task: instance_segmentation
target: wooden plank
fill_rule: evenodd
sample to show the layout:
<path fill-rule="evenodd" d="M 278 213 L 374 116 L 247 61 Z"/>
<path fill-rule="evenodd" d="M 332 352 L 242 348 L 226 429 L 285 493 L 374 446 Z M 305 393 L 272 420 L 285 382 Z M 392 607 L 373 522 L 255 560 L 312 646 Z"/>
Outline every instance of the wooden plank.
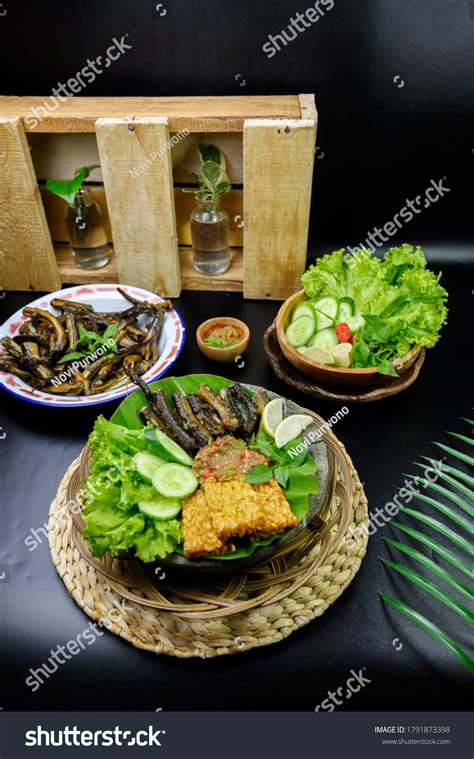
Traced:
<path fill-rule="evenodd" d="M 80 167 L 99 163 L 99 157 L 96 134 L 79 133 L 61 134 L 55 133 L 49 134 L 45 133 L 29 132 L 27 138 L 36 175 L 38 181 L 45 181 L 49 179 L 59 179 L 68 180 L 72 178 L 76 169 Z M 94 170 L 92 176 L 93 180 L 99 182 L 103 181 L 101 168 Z"/>
<path fill-rule="evenodd" d="M 235 249 L 231 250 L 231 265 L 228 271 L 223 274 L 210 277 L 198 273 L 194 268 L 192 262 L 192 250 L 189 248 L 181 248 L 180 253 L 182 285 L 185 290 L 211 291 L 229 291 L 242 292 L 243 288 L 243 256 L 242 249 Z"/>
<path fill-rule="evenodd" d="M 49 178 L 60 179 L 70 179 L 77 167 L 99 163 L 99 158 L 96 135 L 87 133 L 51 134 L 29 132 L 27 136 L 36 176 L 40 180 L 44 181 Z M 184 167 L 189 168 L 197 173 L 199 166 L 197 144 L 201 142 L 214 144 L 223 152 L 226 158 L 229 179 L 234 184 L 243 184 L 243 156 L 242 133 L 191 133 L 172 147 L 171 152 L 174 182 L 188 184 L 191 180 Z M 101 168 L 94 170 L 92 177 L 94 181 L 103 182 Z M 171 133 L 171 140 L 177 133 Z"/>
<path fill-rule="evenodd" d="M 47 220 L 53 242 L 68 242 L 68 237 L 65 222 L 65 204 L 62 200 L 48 191 L 43 184 L 40 189 Z M 222 197 L 221 205 L 227 211 L 229 218 L 229 241 L 231 247 L 243 247 L 243 190 L 234 190 Z M 174 188 L 178 245 L 191 245 L 191 236 L 189 220 L 194 204 L 193 194 L 184 194 L 180 188 Z M 103 220 L 108 242 L 113 243 L 107 203 L 103 186 L 89 184 L 92 195 L 101 208 Z"/>
<path fill-rule="evenodd" d="M 248 120 L 244 128 L 244 217 L 245 221 L 244 240 L 244 297 L 283 300 L 293 293 L 300 285 L 300 277 L 305 268 L 316 133 L 316 122 L 311 120 Z"/>
<path fill-rule="evenodd" d="M 31 159 L 22 124 L 19 118 L 0 118 L 0 289 L 31 290 L 44 290 L 53 291 L 59 289 L 61 281 Z"/>
<path fill-rule="evenodd" d="M 108 264 L 100 269 L 88 270 L 79 268 L 75 263 L 71 248 L 69 244 L 55 244 L 55 253 L 63 285 L 68 284 L 110 283 L 118 283 L 118 278 L 116 262 L 114 255 Z"/>
<path fill-rule="evenodd" d="M 18 116 L 25 119 L 25 131 L 44 132 L 94 132 L 97 118 L 134 118 L 138 120 L 143 118 L 160 117 L 168 118 L 170 132 L 187 128 L 192 132 L 242 132 L 245 119 L 258 118 L 284 118 L 295 119 L 300 117 L 300 103 L 297 95 L 277 96 L 249 96 L 163 97 L 70 97 L 62 102 L 50 95 L 32 97 L 0 96 L 0 114 L 7 116 Z"/>
<path fill-rule="evenodd" d="M 98 119 L 96 125 L 97 138 L 112 229 L 119 278 L 120 282 L 142 287 L 170 297 L 177 297 L 181 289 L 174 203 L 174 196 L 170 152 L 166 145 L 169 135 L 167 119 L 160 118 L 134 120 L 132 132 L 126 119 Z M 151 163 L 144 173 L 133 176 L 134 169 L 146 159 Z"/>
<path fill-rule="evenodd" d="M 299 94 L 299 99 L 301 114 L 301 119 L 308 119 L 313 120 L 317 123 L 318 118 L 318 114 L 316 109 L 315 98 L 314 94 Z"/>
<path fill-rule="evenodd" d="M 183 289 L 202 291 L 230 291 L 243 292 L 243 256 L 242 249 L 234 248 L 231 252 L 232 263 L 230 269 L 225 274 L 214 277 L 208 277 L 196 272 L 192 264 L 192 252 L 190 248 L 179 248 Z M 118 283 L 118 276 L 114 257 L 107 266 L 99 270 L 89 271 L 79 268 L 75 265 L 71 250 L 68 245 L 56 245 L 55 249 L 63 284 L 88 284 L 92 282 L 109 283 L 113 284 Z"/>

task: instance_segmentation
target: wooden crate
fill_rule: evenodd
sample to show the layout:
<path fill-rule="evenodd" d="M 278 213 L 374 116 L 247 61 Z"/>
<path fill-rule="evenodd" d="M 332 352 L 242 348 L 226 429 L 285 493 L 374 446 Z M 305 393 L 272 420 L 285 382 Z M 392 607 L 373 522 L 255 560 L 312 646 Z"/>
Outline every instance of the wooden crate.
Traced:
<path fill-rule="evenodd" d="M 0 289 L 51 290 L 68 283 L 121 282 L 150 289 L 170 297 L 177 297 L 182 289 L 240 291 L 248 298 L 284 299 L 296 290 L 305 267 L 317 120 L 314 95 L 163 98 L 70 98 L 54 109 L 50 98 L 0 96 Z M 232 264 L 228 272 L 215 278 L 202 275 L 193 269 L 189 220 L 194 198 L 181 190 L 190 180 L 183 167 L 197 168 L 197 143 L 212 142 L 224 152 L 233 189 L 221 202 L 229 215 Z M 68 179 L 77 167 L 98 162 L 102 166 L 91 175 L 89 185 L 103 213 L 113 258 L 105 268 L 90 272 L 76 267 L 67 241 L 63 202 L 45 189 L 46 178 Z M 171 141 L 172 147 L 159 151 Z"/>

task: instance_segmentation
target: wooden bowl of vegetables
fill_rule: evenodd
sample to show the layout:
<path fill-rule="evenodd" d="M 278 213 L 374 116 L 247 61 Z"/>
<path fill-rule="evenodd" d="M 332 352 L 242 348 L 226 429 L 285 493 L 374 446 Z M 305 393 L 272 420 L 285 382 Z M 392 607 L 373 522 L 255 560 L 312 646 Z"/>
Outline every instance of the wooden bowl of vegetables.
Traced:
<path fill-rule="evenodd" d="M 248 346 L 250 338 L 250 331 L 246 324 L 240 320 L 232 317 L 214 317 L 203 322 L 198 328 L 196 334 L 196 338 L 199 348 L 204 355 L 210 359 L 221 362 L 229 362 L 234 361 L 237 357 L 242 355 Z"/>
<path fill-rule="evenodd" d="M 362 317 L 356 313 L 353 300 L 347 296 L 338 300 L 328 297 L 322 298 L 314 303 L 309 300 L 304 290 L 300 290 L 284 302 L 279 311 L 276 323 L 278 341 L 282 351 L 290 363 L 299 371 L 317 382 L 332 386 L 351 388 L 367 387 L 385 382 L 391 379 L 391 375 L 380 373 L 376 367 L 366 368 L 351 368 L 351 358 L 353 337 L 364 321 Z M 415 362 L 421 349 L 417 344 L 407 354 L 393 362 L 398 377 L 405 373 Z"/>

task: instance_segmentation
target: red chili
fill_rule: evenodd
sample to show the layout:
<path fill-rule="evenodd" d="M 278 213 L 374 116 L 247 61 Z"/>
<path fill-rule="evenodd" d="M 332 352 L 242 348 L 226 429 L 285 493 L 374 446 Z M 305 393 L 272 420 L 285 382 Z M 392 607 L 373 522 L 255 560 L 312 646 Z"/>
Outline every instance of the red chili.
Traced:
<path fill-rule="evenodd" d="M 347 323 L 339 323 L 336 327 L 336 332 L 339 339 L 339 343 L 351 343 L 351 334 L 350 329 Z"/>

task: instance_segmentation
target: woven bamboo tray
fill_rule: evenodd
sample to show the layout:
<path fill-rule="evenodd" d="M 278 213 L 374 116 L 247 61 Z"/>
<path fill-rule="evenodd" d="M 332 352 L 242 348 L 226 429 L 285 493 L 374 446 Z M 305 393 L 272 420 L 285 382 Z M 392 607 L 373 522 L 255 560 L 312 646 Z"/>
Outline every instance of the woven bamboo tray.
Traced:
<path fill-rule="evenodd" d="M 368 519 L 367 500 L 360 480 L 343 446 L 331 432 L 325 432 L 324 437 L 331 460 L 331 483 L 327 502 L 296 540 L 278 551 L 263 565 L 249 569 L 246 573 L 212 576 L 171 573 L 156 565 L 148 566 L 134 559 L 93 558 L 81 536 L 83 524 L 75 499 L 86 472 L 86 452 L 72 463 L 65 475 L 50 509 L 49 538 L 53 562 L 69 593 L 80 607 L 95 621 L 139 648 L 184 658 L 195 656 L 206 658 L 248 650 L 254 647 L 278 642 L 322 614 L 341 594 L 354 577 L 366 552 Z M 324 421 L 313 414 L 320 425 Z"/>

